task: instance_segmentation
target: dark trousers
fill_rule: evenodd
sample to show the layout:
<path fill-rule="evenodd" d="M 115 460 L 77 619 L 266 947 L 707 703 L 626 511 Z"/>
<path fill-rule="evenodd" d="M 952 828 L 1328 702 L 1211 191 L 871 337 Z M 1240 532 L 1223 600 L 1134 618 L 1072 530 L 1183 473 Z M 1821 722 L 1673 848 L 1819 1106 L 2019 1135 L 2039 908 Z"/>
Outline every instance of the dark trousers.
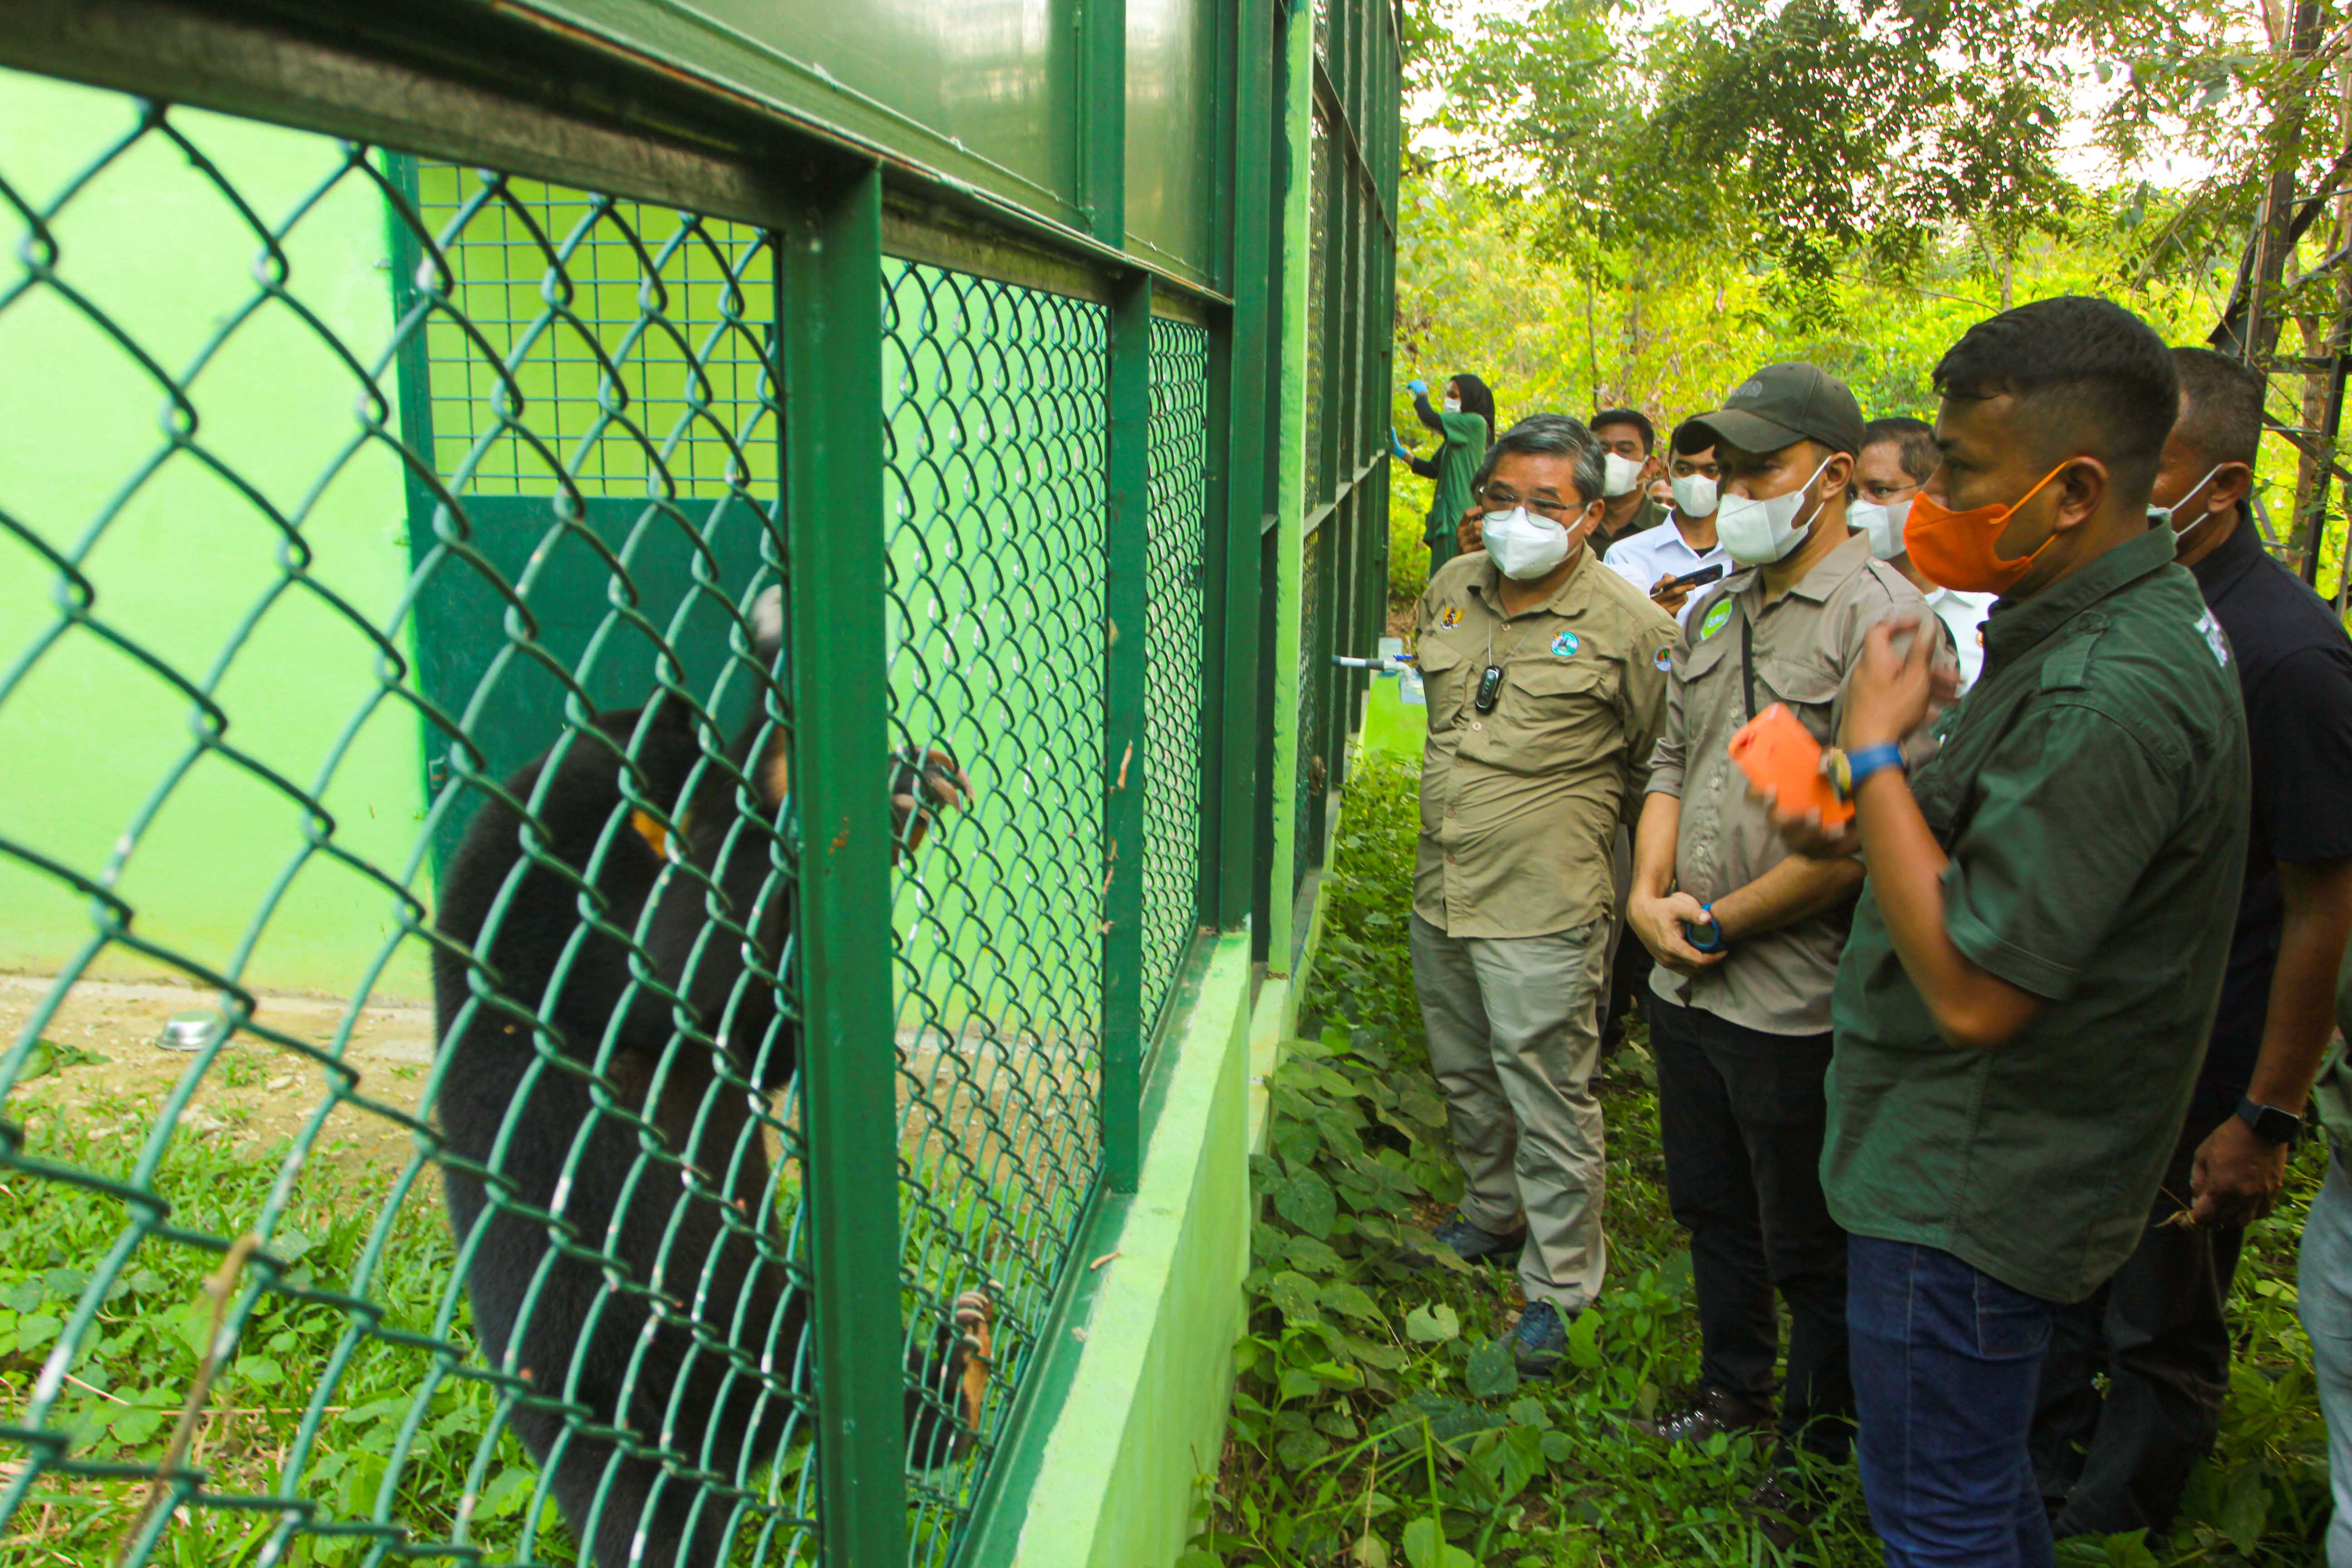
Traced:
<path fill-rule="evenodd" d="M 1859 1399 L 1860 1430 L 1856 1447 L 1871 1521 L 1884 1544 L 1885 1568 L 2051 1568 L 2053 1543 L 2027 1449 L 2040 1366 L 2050 1338 L 2054 1304 L 2015 1289 L 1950 1254 L 1917 1245 L 1855 1235 L 1850 1241 L 1853 1369 Z"/>
<path fill-rule="evenodd" d="M 1779 1289 L 1791 1322 L 1780 1421 L 1783 1440 L 1837 1459 L 1850 1449 L 1853 1389 L 1848 1364 L 1846 1237 L 1830 1217 L 1820 1181 L 1831 1036 L 1770 1036 L 1652 995 L 1645 999 L 1657 1071 L 1660 1121 L 1670 1205 L 1675 1219 L 1690 1235 L 1705 1383 L 1762 1405 L 1771 1400 L 1778 1337 L 1772 1294 Z"/>
<path fill-rule="evenodd" d="M 2242 1228 L 2194 1229 L 2159 1223 L 2189 1205 L 2194 1153 L 2214 1127 L 2202 1121 L 2192 1123 L 2173 1153 L 2147 1231 L 2124 1268 L 2091 1299 L 2060 1310 L 2041 1381 L 2032 1453 L 2042 1493 L 2053 1513 L 2057 1535 L 2168 1530 L 2191 1470 L 2216 1442 L 2232 1348 L 2224 1311 L 2244 1233 Z M 2103 1400 L 2093 1382 L 2100 1372 L 2110 1379 Z"/>

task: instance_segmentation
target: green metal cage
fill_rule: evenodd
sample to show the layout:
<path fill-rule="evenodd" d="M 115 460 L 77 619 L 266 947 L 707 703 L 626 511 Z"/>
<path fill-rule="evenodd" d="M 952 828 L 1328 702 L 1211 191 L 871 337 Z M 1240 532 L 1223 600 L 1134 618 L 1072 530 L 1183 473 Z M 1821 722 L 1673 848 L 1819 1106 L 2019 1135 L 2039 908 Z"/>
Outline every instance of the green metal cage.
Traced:
<path fill-rule="evenodd" d="M 0 1562 L 341 1563 L 640 1561 L 675 1523 L 693 1561 L 963 1562 L 1020 1444 L 1049 1419 L 1034 1375 L 1058 1335 L 1089 1215 L 1136 1184 L 1148 1068 L 1208 941 L 1266 919 L 1276 842 L 1311 870 L 1355 690 L 1330 663 L 1378 623 L 1380 450 L 1397 72 L 1397 17 L 1374 0 L 1317 8 L 1311 82 L 1292 68 L 1308 18 L 1262 1 L 1176 6 L 1159 21 L 1075 5 L 1022 119 L 982 120 L 952 92 L 877 119 L 875 83 L 756 70 L 640 36 L 651 8 L 438 5 L 400 16 L 98 0 L 0 22 Z M 1311 447 L 1284 444 L 1283 109 L 1319 109 Z M 1263 637 L 1272 541 L 1313 564 L 1306 641 Z M 468 1287 L 523 1237 L 512 1300 Z"/>

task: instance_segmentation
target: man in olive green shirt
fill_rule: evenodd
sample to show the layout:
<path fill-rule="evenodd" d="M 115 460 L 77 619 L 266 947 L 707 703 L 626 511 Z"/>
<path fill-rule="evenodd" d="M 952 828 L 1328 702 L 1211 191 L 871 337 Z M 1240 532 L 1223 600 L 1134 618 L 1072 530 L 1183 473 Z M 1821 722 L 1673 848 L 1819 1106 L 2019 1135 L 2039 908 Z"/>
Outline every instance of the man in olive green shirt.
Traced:
<path fill-rule="evenodd" d="M 1996 592 L 1979 679 L 1938 725 L 1942 748 L 1910 778 L 1890 742 L 1912 730 L 1957 681 L 1877 632 L 1851 683 L 1833 774 L 1846 781 L 1870 877 L 1837 977 L 1824 1182 L 1833 1215 L 1851 1234 L 1849 1320 L 1865 1493 L 1891 1568 L 1912 1564 L 2048 1564 L 2053 1549 L 2027 1440 L 2054 1306 L 2088 1296 L 2134 1249 L 2188 1108 L 2228 953 L 2248 828 L 2247 736 L 2228 643 L 2146 509 L 2179 395 L 2172 355 L 2152 329 L 2111 301 L 2071 296 L 2022 306 L 1973 327 L 1936 367 L 1941 466 L 1916 499 L 1906 529 L 1910 559 L 1934 580 L 1962 592 Z"/>
<path fill-rule="evenodd" d="M 1692 1443 L 1772 1421 L 1780 1345 L 1775 1294 L 1787 1305 L 1790 1326 L 1778 1415 L 1784 1459 L 1801 1448 L 1836 1461 L 1850 1447 L 1853 1405 L 1845 1331 L 1845 1238 L 1830 1216 L 1819 1181 L 1830 1053 L 1830 995 L 1862 869 L 1851 860 L 1793 856 L 1729 753 L 1735 734 L 1771 705 L 1784 706 L 1818 742 L 1833 739 L 1846 680 L 1874 626 L 1927 609 L 1920 593 L 1846 528 L 1847 489 L 1865 425 L 1850 388 L 1815 365 L 1787 362 L 1761 368 L 1733 389 L 1721 410 L 1696 416 L 1727 477 L 1716 520 L 1736 574 L 1699 593 L 1684 622 L 1664 731 L 1654 756 L 1639 828 L 1628 923 L 1657 959 L 1648 1011 L 1668 1194 L 1675 1218 L 1689 1233 L 1701 1345 L 1700 1377 L 1688 1400 L 1645 1424 L 1660 1438 Z M 1774 1481 L 1757 1494 L 1759 1507 L 1784 1507 Z"/>
<path fill-rule="evenodd" d="M 1447 1097 L 1451 1131 L 1466 1185 L 1459 1211 L 1437 1237 L 1467 1259 L 1516 1253 L 1528 1307 L 1515 1335 L 1515 1353 L 1527 1375 L 1549 1374 L 1564 1351 L 1566 1323 L 1592 1300 L 1603 1282 L 1603 1128 L 1589 1081 L 1598 1052 L 1597 1008 L 1612 895 L 1611 845 L 1663 722 L 1672 620 L 1585 547 L 1600 510 L 1600 458 L 1588 430 L 1570 417 L 1539 414 L 1506 431 L 1490 453 L 1475 491 L 1485 508 L 1482 552 L 1455 560 L 1439 573 L 1420 602 L 1418 658 L 1429 700 L 1411 945 L 1433 1068 Z"/>

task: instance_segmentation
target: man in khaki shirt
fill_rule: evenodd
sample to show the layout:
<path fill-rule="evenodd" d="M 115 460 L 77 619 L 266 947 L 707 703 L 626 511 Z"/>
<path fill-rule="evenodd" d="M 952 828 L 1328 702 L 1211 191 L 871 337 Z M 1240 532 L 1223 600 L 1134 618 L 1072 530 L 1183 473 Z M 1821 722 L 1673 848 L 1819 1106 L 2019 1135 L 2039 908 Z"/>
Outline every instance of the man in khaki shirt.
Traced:
<path fill-rule="evenodd" d="M 1585 546 L 1601 510 L 1601 454 L 1584 425 L 1560 415 L 1536 415 L 1504 433 L 1473 484 L 1484 549 L 1446 564 L 1420 601 L 1418 656 L 1429 699 L 1411 949 L 1433 1069 L 1444 1091 L 1465 1196 L 1437 1238 L 1468 1259 L 1516 1253 L 1528 1304 L 1514 1345 L 1526 1375 L 1549 1374 L 1563 1352 L 1566 1324 L 1597 1295 L 1604 1273 L 1602 1122 L 1589 1082 L 1598 1050 L 1597 1007 L 1612 909 L 1612 838 L 1632 805 L 1664 717 L 1673 621 Z"/>
<path fill-rule="evenodd" d="M 1670 1204 L 1691 1240 L 1702 1343 L 1701 1381 L 1690 1402 L 1646 1425 L 1660 1437 L 1694 1441 L 1771 1421 L 1778 1342 L 1773 1291 L 1787 1300 L 1791 1325 L 1780 1424 L 1782 1442 L 1839 1458 L 1850 1447 L 1854 1394 L 1847 1367 L 1845 1247 L 1821 1189 L 1832 987 L 1864 870 L 1857 862 L 1794 858 L 1727 752 L 1732 736 L 1757 712 L 1784 703 L 1825 746 L 1834 738 L 1847 678 L 1873 626 L 1898 612 L 1937 626 L 1918 591 L 1845 524 L 1846 491 L 1865 426 L 1849 389 L 1811 364 L 1777 364 L 1758 373 L 1731 394 L 1724 409 L 1692 421 L 1713 431 L 1726 481 L 1716 525 L 1736 570 L 1692 605 L 1677 646 L 1666 727 L 1654 756 L 1637 835 L 1629 922 L 1656 959 L 1650 1018 Z M 1768 1479 L 1758 1502 L 1782 1505 Z"/>

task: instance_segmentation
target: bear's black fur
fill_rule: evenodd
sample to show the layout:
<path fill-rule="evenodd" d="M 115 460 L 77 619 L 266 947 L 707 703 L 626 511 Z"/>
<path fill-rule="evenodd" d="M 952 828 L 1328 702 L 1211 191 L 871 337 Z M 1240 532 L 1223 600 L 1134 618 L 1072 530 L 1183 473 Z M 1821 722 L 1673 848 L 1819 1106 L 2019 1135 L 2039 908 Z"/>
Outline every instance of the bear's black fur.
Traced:
<path fill-rule="evenodd" d="M 527 858 L 523 817 L 504 800 L 486 799 L 442 878 L 433 970 L 445 1069 L 436 1104 L 447 1152 L 445 1194 L 485 1359 L 528 1379 L 534 1395 L 512 1408 L 512 1426 L 544 1469 L 566 1520 L 598 1568 L 700 1568 L 721 1562 L 733 1531 L 730 1490 L 772 1456 L 793 1412 L 788 1391 L 803 1390 L 807 1290 L 788 1289 L 768 1198 L 772 1178 L 756 1113 L 798 1066 L 798 1027 L 774 1001 L 795 910 L 775 823 L 787 787 L 784 733 L 757 714 L 722 758 L 705 758 L 685 703 L 666 692 L 645 709 L 601 715 L 505 784 L 540 826 Z M 957 1300 L 957 1331 L 910 1361 L 918 1380 L 933 1368 L 933 1397 L 909 1392 L 905 1410 L 918 1463 L 941 1461 L 961 1441 L 943 1407 L 973 1423 L 984 1385 L 992 1302 L 974 1291 Z M 900 842 L 911 847 L 936 810 L 969 787 L 950 755 L 899 756 L 890 783 Z M 897 1225 L 897 1194 L 876 1194 L 876 1224 Z M 763 604 L 762 664 L 774 662 L 772 605 Z M 679 1473 L 680 1455 L 709 1482 Z M 559 1404 L 580 1417 L 569 1436 Z"/>

